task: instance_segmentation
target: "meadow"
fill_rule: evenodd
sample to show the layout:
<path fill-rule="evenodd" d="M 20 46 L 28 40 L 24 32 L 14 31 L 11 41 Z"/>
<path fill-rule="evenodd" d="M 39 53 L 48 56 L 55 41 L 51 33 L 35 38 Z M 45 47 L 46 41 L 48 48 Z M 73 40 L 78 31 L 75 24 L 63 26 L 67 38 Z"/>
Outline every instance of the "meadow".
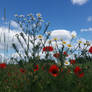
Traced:
<path fill-rule="evenodd" d="M 21 59 L 19 60 L 16 58 L 12 57 L 11 59 L 11 63 L 5 64 L 7 63 L 0 63 L 0 92 L 52 92 L 91 92 L 92 88 L 92 46 L 90 42 L 88 41 L 85 42 L 85 43 L 80 40 L 78 42 L 75 48 L 72 44 L 72 42 L 75 38 L 75 34 L 73 34 L 71 35 L 71 39 L 69 43 L 63 39 L 60 39 L 56 38 L 50 39 L 49 37 L 51 33 L 47 31 L 50 24 L 51 23 L 45 23 L 43 27 L 43 20 L 41 14 L 38 13 L 36 18 L 31 14 L 27 15 L 26 17 L 22 15 L 18 16 L 17 14 L 15 15 L 16 21 L 19 25 L 23 32 L 20 33 L 15 35 L 20 45 L 24 52 L 24 53 L 21 54 L 17 46 L 13 41 L 12 46 Z M 41 53 L 46 55 L 45 56 L 42 60 L 40 57 L 40 52 L 43 52 Z M 61 47 L 58 46 L 58 40 L 61 44 Z M 53 46 L 52 44 L 54 41 L 55 45 Z M 25 55 L 23 58 L 22 54 L 26 54 Z M 32 48 L 30 48 L 30 43 L 32 46 Z M 29 54 L 31 51 L 31 57 Z M 36 40 L 39 40 L 37 43 Z M 43 40 L 44 37 L 44 42 Z M 24 40 L 24 44 L 23 42 Z M 25 48 L 24 46 L 25 44 Z"/>

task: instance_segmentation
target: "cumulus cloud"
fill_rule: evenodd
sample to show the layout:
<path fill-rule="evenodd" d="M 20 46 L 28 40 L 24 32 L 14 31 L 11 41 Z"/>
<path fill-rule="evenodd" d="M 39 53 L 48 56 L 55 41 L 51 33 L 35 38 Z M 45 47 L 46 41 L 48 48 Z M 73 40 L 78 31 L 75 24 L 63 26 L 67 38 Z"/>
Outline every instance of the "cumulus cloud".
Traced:
<path fill-rule="evenodd" d="M 88 2 L 88 0 L 71 0 L 73 4 L 82 5 Z"/>
<path fill-rule="evenodd" d="M 3 50 L 5 45 L 9 44 L 8 45 L 8 47 L 11 48 L 12 42 L 16 42 L 17 44 L 15 37 L 15 35 L 19 33 L 20 32 L 18 32 L 15 30 L 10 30 L 12 29 L 9 30 L 8 28 L 4 27 L 0 27 L 0 51 L 2 49 Z"/>
<path fill-rule="evenodd" d="M 9 55 L 11 58 L 11 54 L 14 52 L 15 52 L 12 46 L 12 43 L 15 43 L 21 51 L 21 47 L 19 43 L 18 42 L 17 38 L 14 36 L 17 34 L 19 34 L 18 30 L 13 29 L 11 30 L 10 28 L 10 30 L 6 27 L 3 26 L 3 28 L 1 25 L 0 30 L 0 55 L 2 56 L 2 60 L 0 61 L 4 61 L 5 56 L 6 57 L 9 58 Z M 4 53 L 5 51 L 5 55 Z M 22 39 L 22 41 L 23 41 L 23 40 Z"/>
<path fill-rule="evenodd" d="M 53 30 L 51 33 L 51 38 L 53 39 L 54 38 L 58 38 L 60 40 L 61 39 L 70 41 L 68 40 L 71 40 L 73 34 L 74 35 L 76 36 L 78 34 L 74 31 L 71 32 L 67 30 Z"/>
<path fill-rule="evenodd" d="M 10 45 L 12 41 L 13 35 L 14 37 L 14 32 L 10 30 L 7 29 L 9 28 L 1 27 L 0 28 L 0 50 L 3 49 L 4 49 L 4 45 L 6 45 L 8 43 L 11 48 L 11 46 Z"/>
<path fill-rule="evenodd" d="M 92 32 L 92 27 L 87 28 L 83 29 L 83 28 L 79 30 L 82 32 Z"/>
<path fill-rule="evenodd" d="M 7 50 L 7 46 L 8 44 L 8 48 L 9 52 L 12 51 L 10 52 L 12 53 L 8 53 L 12 55 L 10 56 L 17 57 L 19 58 L 18 54 L 14 53 L 14 48 L 13 50 L 12 46 L 13 41 L 17 46 L 20 51 L 20 53 L 24 53 L 22 48 L 21 47 L 21 46 L 18 41 L 16 37 L 15 36 L 15 35 L 20 33 L 20 31 L 16 29 L 12 29 L 11 31 L 11 29 L 9 30 L 8 28 L 4 27 L 0 27 L 0 50 L 3 51 L 5 50 L 3 49 Z M 64 41 L 65 40 L 69 41 L 70 40 L 72 36 L 71 37 L 72 34 L 76 35 L 78 34 L 74 31 L 71 32 L 67 30 L 54 30 L 50 32 L 52 33 L 51 34 L 50 38 L 53 39 L 54 37 L 58 37 L 56 38 L 61 39 L 61 37 Z M 21 40 L 24 45 L 23 44 L 24 48 L 28 48 L 27 47 L 25 44 L 24 40 L 20 37 Z M 44 58 L 45 54 L 42 54 L 42 50 L 40 53 L 41 58 Z M 12 22 L 12 26 L 17 27 L 16 22 L 15 24 L 12 20 L 11 24 Z M 32 45 L 30 42 L 30 51 L 32 49 Z M 58 45 L 61 46 L 60 44 L 62 43 L 58 41 Z M 40 41 L 37 39 L 36 42 L 36 44 Z M 55 46 L 55 44 L 56 43 L 52 42 L 53 46 Z M 26 39 L 28 39 L 26 35 L 24 34 Z M 42 40 L 44 43 L 44 36 Z M 45 44 L 48 45 L 48 42 Z M 24 54 L 21 56 L 24 57 Z M 31 53 L 29 53 L 30 55 L 31 57 Z M 32 41 L 32 38 L 31 39 Z"/>
<path fill-rule="evenodd" d="M 7 56 L 7 59 L 9 55 L 11 57 L 15 57 L 16 59 L 16 56 L 19 60 L 19 55 L 16 53 L 15 52 L 12 46 L 12 43 L 15 43 L 18 48 L 20 53 L 21 53 L 22 57 L 26 56 L 23 54 L 24 52 L 23 48 L 21 47 L 20 43 L 19 43 L 17 38 L 16 35 L 17 33 L 19 35 L 21 31 L 16 29 L 11 29 L 13 30 L 6 28 L 8 27 L 0 27 L 0 54 L 2 58 L 1 62 L 2 61 L 5 59 L 3 58 Z M 24 41 L 22 37 L 20 35 L 19 37 L 20 39 L 23 44 L 23 46 L 26 50 L 27 46 Z M 24 34 L 26 33 L 23 33 L 27 42 L 28 44 L 28 39 L 27 35 Z M 32 50 L 32 46 L 33 47 L 31 43 L 29 43 L 30 52 Z M 3 51 L 4 53 L 4 51 L 7 52 L 8 49 L 9 54 L 8 52 L 8 56 L 6 55 L 7 53 L 4 55 Z M 39 42 L 38 38 L 35 43 L 37 44 Z M 41 58 L 44 56 L 40 53 L 41 54 Z M 29 53 L 29 56 L 31 56 L 31 53 Z M 31 36 L 31 41 L 33 39 Z M 43 40 L 42 40 L 43 42 L 45 41 Z M 14 27 L 16 27 L 15 25 Z M 43 38 L 44 40 L 44 37 Z"/>
<path fill-rule="evenodd" d="M 20 51 L 21 54 L 23 59 L 24 59 L 25 53 L 24 55 L 24 51 L 18 41 L 16 37 L 15 36 L 15 35 L 20 33 L 20 31 L 16 29 L 10 30 L 12 29 L 8 30 L 10 29 L 4 27 L 0 27 L 0 50 L 4 50 L 4 47 L 7 43 L 8 45 L 9 53 L 10 51 L 12 52 L 8 54 L 10 54 L 10 57 L 14 57 L 18 59 L 19 61 L 20 58 L 18 54 L 16 54 L 18 53 L 11 51 L 15 49 L 12 48 L 12 43 L 14 42 L 17 46 Z M 57 38 L 58 38 L 57 44 L 59 48 L 60 46 L 60 49 L 62 45 L 60 39 L 62 39 L 66 41 L 67 41 L 67 43 L 71 40 L 72 36 L 72 35 L 77 36 L 77 35 L 76 31 L 62 30 L 63 29 L 59 30 L 52 30 L 51 32 L 50 39 Z M 8 60 L 9 62 L 8 56 L 3 56 L 5 55 L 1 53 L 0 55 L 2 56 L 2 60 L 0 61 L 4 61 L 4 57 L 8 63 Z M 41 49 L 39 54 L 41 59 L 43 59 L 45 57 L 45 53 L 44 52 L 43 54 Z M 24 41 L 21 36 L 20 38 L 23 44 L 24 48 L 27 48 L 27 46 L 26 46 Z M 31 51 L 27 54 L 29 54 L 29 56 L 33 56 L 31 55 L 32 49 L 32 45 L 30 42 L 30 47 L 29 47 Z M 50 58 L 54 59 L 56 59 L 51 57 L 53 57 L 53 53 L 55 52 L 51 52 L 50 55 L 51 55 Z M 52 46 L 55 47 L 55 41 L 52 41 Z M 74 44 L 73 42 L 73 49 L 76 45 L 75 42 Z M 38 38 L 36 41 L 36 45 L 39 41 L 39 40 Z M 28 37 L 24 34 L 27 41 Z M 44 42 L 44 38 L 46 37 L 43 37 L 42 42 Z M 5 36 L 5 44 L 4 41 L 4 34 Z M 47 46 L 48 44 L 48 40 L 46 44 Z M 82 41 L 85 41 L 85 39 L 83 40 L 82 38 Z M 31 39 L 32 41 L 32 38 Z"/>
<path fill-rule="evenodd" d="M 15 28 L 18 28 L 19 27 L 17 23 L 15 21 L 11 20 L 10 23 L 11 26 Z"/>

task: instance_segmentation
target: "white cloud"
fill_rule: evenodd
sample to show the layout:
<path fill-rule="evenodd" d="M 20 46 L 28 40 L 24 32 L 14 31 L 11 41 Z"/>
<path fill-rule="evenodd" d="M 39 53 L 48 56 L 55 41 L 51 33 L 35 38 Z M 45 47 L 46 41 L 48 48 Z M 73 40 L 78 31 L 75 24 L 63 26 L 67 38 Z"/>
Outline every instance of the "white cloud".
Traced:
<path fill-rule="evenodd" d="M 19 27 L 17 23 L 15 21 L 11 20 L 10 23 L 11 26 L 15 28 L 18 28 Z"/>
<path fill-rule="evenodd" d="M 82 5 L 88 2 L 88 0 L 71 0 L 73 4 Z"/>
<path fill-rule="evenodd" d="M 10 30 L 12 29 L 9 30 L 8 28 L 4 27 L 0 27 L 0 50 L 4 51 L 2 50 L 4 50 L 4 45 L 5 47 L 8 43 L 8 50 L 12 50 L 11 51 L 13 50 L 12 45 L 13 42 L 16 44 L 21 53 L 24 53 L 23 50 L 20 45 L 16 37 L 15 36 L 17 33 L 18 35 L 20 31 L 16 30 L 18 29 L 14 30 L 16 29 Z M 68 41 L 70 40 L 72 36 L 70 35 L 75 34 L 76 36 L 76 32 L 74 31 L 71 32 L 67 30 L 52 30 L 54 31 L 50 31 L 52 32 L 50 38 L 58 37 L 56 38 L 60 39 L 61 39 L 61 38 L 65 40 L 69 40 Z M 24 48 L 26 48 L 26 46 L 23 39 L 20 37 L 21 40 L 24 45 Z M 45 57 L 44 56 L 44 54 L 40 53 L 41 58 Z M 32 48 L 32 44 L 30 44 L 30 51 Z M 11 53 L 16 56 L 19 56 L 15 54 L 17 53 L 14 54 L 14 52 Z M 40 41 L 36 40 L 36 44 Z M 5 44 L 4 41 L 4 34 L 5 36 Z M 42 41 L 44 42 L 44 36 Z M 53 47 L 55 45 L 53 41 Z M 60 45 L 60 42 L 58 42 L 58 45 Z M 27 36 L 24 37 L 27 39 Z M 48 45 L 48 43 L 45 44 Z"/>
<path fill-rule="evenodd" d="M 51 33 L 51 38 L 53 39 L 54 38 L 58 38 L 60 40 L 61 39 L 70 41 L 68 40 L 71 40 L 72 36 L 73 33 L 76 37 L 77 33 L 74 31 L 71 32 L 67 30 L 53 30 Z"/>
<path fill-rule="evenodd" d="M 10 30 L 9 32 L 8 28 L 2 27 L 0 27 L 0 40 L 1 38 L 0 46 L 0 50 L 3 50 L 4 48 L 4 44 L 5 46 L 3 36 L 5 32 L 6 39 L 6 43 L 10 46 L 8 47 L 11 51 L 12 50 L 11 46 L 12 48 L 12 42 L 14 42 L 16 44 L 22 55 L 23 58 L 24 56 L 23 52 L 24 54 L 23 50 L 20 45 L 16 37 L 15 36 L 14 38 L 15 34 L 19 34 L 18 29 L 17 31 L 15 30 Z M 75 35 L 76 36 L 77 35 L 76 31 L 71 31 L 73 32 L 66 30 L 61 30 L 63 29 L 59 30 L 55 30 L 51 31 L 51 36 L 50 37 L 52 40 L 55 36 L 56 37 L 59 39 L 63 38 L 61 39 L 68 41 L 69 42 L 71 40 L 72 36 L 70 35 Z M 41 58 L 44 58 L 45 57 L 45 53 L 42 54 L 42 50 L 41 49 L 40 53 L 39 53 Z M 11 55 L 11 56 L 16 57 L 19 59 L 19 58 L 18 54 L 13 52 Z M 26 46 L 24 42 L 20 36 L 20 38 L 21 40 L 24 45 L 25 49 L 26 47 Z M 57 42 L 60 47 L 61 47 L 60 43 L 61 45 L 61 42 L 59 41 Z M 53 46 L 54 48 L 55 46 L 55 42 L 52 42 Z M 32 44 L 30 44 L 30 49 L 32 49 Z M 38 42 L 38 40 L 36 40 L 36 45 Z M 31 56 L 31 52 L 29 52 L 30 57 Z M 53 54 L 54 53 L 51 53 L 51 58 Z M 42 41 L 44 42 L 44 36 Z M 27 36 L 24 37 L 27 39 Z M 4 57 L 3 53 L 2 56 L 3 57 Z M 91 27 L 90 31 L 92 29 Z M 46 43 L 47 45 L 49 44 L 47 43 Z"/>
<path fill-rule="evenodd" d="M 4 59 L 4 55 L 6 57 L 4 54 L 3 51 L 4 53 L 4 49 L 6 53 L 7 49 L 7 44 L 8 46 L 8 48 L 9 52 L 8 50 L 9 54 L 8 52 L 9 56 L 8 54 L 7 58 L 8 56 L 12 57 L 10 56 L 17 57 L 19 60 L 19 57 L 17 53 L 14 53 L 14 50 L 12 46 L 12 43 L 15 43 L 20 52 L 22 56 L 23 57 L 24 57 L 24 53 L 23 55 L 24 51 L 17 39 L 17 37 L 15 37 L 15 35 L 20 33 L 20 30 L 15 29 L 17 30 L 13 29 L 12 31 L 10 28 L 10 30 L 6 27 L 0 27 L 0 51 L 1 51 L 0 55 L 2 56 L 2 60 L 1 61 L 5 60 Z M 21 39 L 23 38 L 19 36 L 20 39 L 23 44 L 24 48 L 28 48 L 27 47 L 23 39 Z M 30 48 L 29 46 L 30 50 L 32 50 L 32 46 L 33 47 L 31 43 L 29 44 Z M 26 40 L 28 43 L 28 39 L 27 41 L 28 37 L 24 34 Z M 38 39 L 37 39 L 35 43 L 37 44 L 39 42 Z M 41 56 L 42 58 L 43 56 L 40 52 Z M 5 43 L 4 40 L 4 36 L 5 38 Z M 29 55 L 31 55 L 30 52 Z M 32 37 L 31 40 L 33 39 Z M 43 38 L 44 38 L 44 37 L 43 36 Z"/>
<path fill-rule="evenodd" d="M 89 16 L 87 20 L 89 22 L 91 22 L 92 20 L 92 16 Z"/>
<path fill-rule="evenodd" d="M 7 45 L 8 43 L 8 48 L 10 51 L 13 50 L 12 45 L 13 42 L 17 45 L 18 49 L 19 49 L 22 56 L 24 59 L 25 54 L 24 56 L 24 52 L 19 43 L 16 37 L 15 38 L 15 34 L 19 34 L 20 30 L 19 32 L 16 28 L 16 30 L 11 30 L 11 28 L 9 32 L 8 28 L 2 27 L 0 27 L 0 40 L 1 38 L 0 46 L 0 50 L 4 50 L 4 46 L 5 46 L 3 37 L 5 32 L 6 42 Z M 57 38 L 60 40 L 62 37 L 62 39 L 67 41 L 67 44 L 71 39 L 73 34 L 74 35 L 76 36 L 77 35 L 76 31 L 72 31 L 72 32 L 68 30 L 64 30 L 60 29 L 62 30 L 55 30 L 51 31 L 51 35 L 50 38 L 52 39 L 56 37 Z M 9 53 L 10 55 L 9 54 L 10 57 L 14 57 L 20 59 L 20 58 L 16 52 Z M 41 59 L 45 57 L 45 53 L 44 52 L 43 54 L 41 49 L 39 54 Z M 0 55 L 2 55 L 2 60 L 3 62 L 4 58 L 5 57 L 7 62 L 10 60 L 7 61 L 7 59 L 8 55 L 6 58 L 6 56 L 3 56 L 5 55 L 1 53 Z M 61 49 L 62 43 L 61 45 L 61 41 L 58 41 L 57 43 L 59 48 L 60 47 Z M 24 45 L 23 44 L 24 48 L 27 48 L 25 44 L 23 39 L 20 37 L 21 40 Z M 55 42 L 53 40 L 52 44 L 54 48 L 55 46 Z M 32 44 L 30 44 L 30 50 L 32 50 Z M 29 52 L 29 56 L 32 56 L 31 53 L 33 51 Z M 50 53 L 51 55 L 51 57 L 53 57 L 53 54 L 55 52 Z M 40 41 L 37 39 L 36 42 L 36 44 Z M 44 43 L 44 36 L 42 40 Z M 85 39 L 82 39 L 82 41 L 85 41 Z M 46 44 L 47 46 L 48 44 L 48 40 Z M 27 39 L 27 36 L 24 37 Z M 73 44 L 73 48 L 75 47 Z M 72 43 L 74 44 L 75 43 L 77 42 Z M 53 59 L 55 58 L 53 58 L 51 58 Z M 32 38 L 31 39 L 32 41 Z"/>
<path fill-rule="evenodd" d="M 17 34 L 19 34 L 20 30 L 18 33 L 18 30 L 13 29 L 12 31 L 10 28 L 10 30 L 6 27 L 0 27 L 0 54 L 2 57 L 2 62 L 4 59 L 4 57 L 8 57 L 7 58 L 10 56 L 11 58 L 11 54 L 14 53 L 14 50 L 12 46 L 12 42 L 13 44 L 14 42 L 21 51 L 21 47 L 16 37 L 14 36 Z M 4 49 L 5 51 L 5 56 L 4 54 Z M 21 41 L 24 43 L 22 39 Z"/>
<path fill-rule="evenodd" d="M 9 29 L 4 27 L 0 27 L 0 50 L 3 49 L 4 49 L 4 45 L 8 44 L 9 47 L 11 47 L 11 44 L 15 34 L 18 33 L 14 30 L 9 30 Z M 5 43 L 4 44 L 4 39 L 5 39 Z M 5 38 L 4 38 L 4 37 L 5 37 Z"/>
<path fill-rule="evenodd" d="M 90 28 L 80 29 L 81 32 L 92 32 L 92 27 L 88 27 Z"/>

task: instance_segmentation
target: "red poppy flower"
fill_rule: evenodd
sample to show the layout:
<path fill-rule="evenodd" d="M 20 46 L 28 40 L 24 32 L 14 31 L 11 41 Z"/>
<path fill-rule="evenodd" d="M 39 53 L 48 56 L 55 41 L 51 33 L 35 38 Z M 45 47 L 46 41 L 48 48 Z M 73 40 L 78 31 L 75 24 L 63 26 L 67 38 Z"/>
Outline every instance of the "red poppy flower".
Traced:
<path fill-rule="evenodd" d="M 70 64 L 75 64 L 76 61 L 74 60 L 70 60 Z"/>
<path fill-rule="evenodd" d="M 89 49 L 89 51 L 92 55 L 92 45 Z"/>
<path fill-rule="evenodd" d="M 34 72 L 37 71 L 38 71 L 39 67 L 40 66 L 36 65 L 34 67 Z"/>
<path fill-rule="evenodd" d="M 74 70 L 74 72 L 75 74 L 79 72 L 80 70 L 81 72 L 81 68 L 78 66 L 76 66 Z"/>
<path fill-rule="evenodd" d="M 77 76 L 80 78 L 84 76 L 84 73 L 82 73 Z"/>
<path fill-rule="evenodd" d="M 6 63 L 1 63 L 0 66 L 0 68 L 4 69 L 5 67 L 6 69 Z"/>
<path fill-rule="evenodd" d="M 63 55 L 67 56 L 69 55 L 65 52 L 63 52 Z"/>
<path fill-rule="evenodd" d="M 84 76 L 84 72 L 82 72 L 82 69 L 78 66 L 76 66 L 74 70 L 74 72 L 77 76 L 81 78 L 82 77 Z"/>
<path fill-rule="evenodd" d="M 25 71 L 22 67 L 20 70 L 20 72 L 25 73 Z"/>
<path fill-rule="evenodd" d="M 60 55 L 60 53 L 55 53 L 53 56 L 56 58 L 58 58 Z"/>
<path fill-rule="evenodd" d="M 49 72 L 52 76 L 57 77 L 59 72 L 59 69 L 57 65 L 51 65 L 49 69 Z"/>
<path fill-rule="evenodd" d="M 47 46 L 43 48 L 43 51 L 53 51 L 53 47 L 51 46 Z"/>

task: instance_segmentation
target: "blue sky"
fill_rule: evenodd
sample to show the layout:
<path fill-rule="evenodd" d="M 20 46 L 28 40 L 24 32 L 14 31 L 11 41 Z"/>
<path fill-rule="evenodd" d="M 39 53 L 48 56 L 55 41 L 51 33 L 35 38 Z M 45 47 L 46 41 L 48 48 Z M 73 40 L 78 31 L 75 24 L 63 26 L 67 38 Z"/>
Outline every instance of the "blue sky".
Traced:
<path fill-rule="evenodd" d="M 3 8 L 6 8 L 7 12 L 7 19 L 12 19 L 12 16 L 17 13 L 18 14 L 26 14 L 31 13 L 35 14 L 39 12 L 42 14 L 45 20 L 46 21 L 50 21 L 51 23 L 50 28 L 51 30 L 56 29 L 66 29 L 71 31 L 72 30 L 78 31 L 77 32 L 78 34 L 83 37 L 86 37 L 86 39 L 91 39 L 92 32 L 88 32 L 82 33 L 80 35 L 80 29 L 82 29 L 83 27 L 83 29 L 87 28 L 92 27 L 92 22 L 88 22 L 87 19 L 90 16 L 92 16 L 92 11 L 91 13 L 92 5 L 92 1 L 90 0 L 84 4 L 80 5 L 76 4 L 73 4 L 71 0 L 4 0 L 0 1 L 0 12 L 1 10 L 0 17 L 4 16 L 3 15 Z M 80 0 L 78 1 L 82 1 L 84 0 Z M 88 35 L 90 36 L 85 36 Z"/>
<path fill-rule="evenodd" d="M 15 14 L 23 14 L 25 15 L 31 13 L 35 14 L 37 13 L 41 13 L 43 17 L 43 19 L 47 22 L 49 21 L 51 23 L 49 29 L 50 30 L 55 30 L 59 29 L 61 30 L 63 29 L 71 31 L 75 30 L 77 33 L 78 37 L 80 37 L 84 38 L 88 40 L 92 40 L 92 29 L 89 32 L 89 28 L 92 28 L 92 6 L 92 0 L 0 0 L 0 20 L 1 20 L 4 14 L 3 15 L 4 11 L 3 12 L 4 8 L 6 8 L 6 12 L 7 20 L 11 20 L 15 17 L 12 16 Z M 81 30 L 86 30 L 86 32 L 81 32 Z"/>

